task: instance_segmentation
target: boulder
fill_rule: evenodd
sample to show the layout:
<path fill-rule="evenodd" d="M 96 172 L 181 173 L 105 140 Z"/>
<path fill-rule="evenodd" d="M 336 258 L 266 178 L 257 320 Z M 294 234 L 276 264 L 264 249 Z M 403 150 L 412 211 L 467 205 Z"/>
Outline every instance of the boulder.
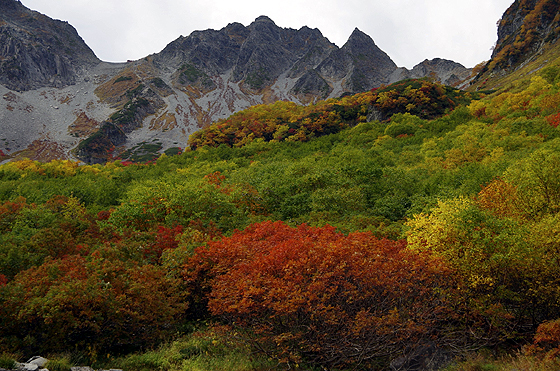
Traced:
<path fill-rule="evenodd" d="M 24 363 L 20 363 L 16 364 L 17 370 L 28 371 L 35 371 L 43 368 L 44 366 L 48 361 L 46 358 L 38 356 L 34 356 Z"/>

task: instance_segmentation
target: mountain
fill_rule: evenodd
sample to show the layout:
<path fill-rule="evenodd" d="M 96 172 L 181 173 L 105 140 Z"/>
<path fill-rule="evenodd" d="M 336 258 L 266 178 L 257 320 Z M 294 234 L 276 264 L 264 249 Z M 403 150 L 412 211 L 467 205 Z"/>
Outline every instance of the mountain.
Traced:
<path fill-rule="evenodd" d="M 397 67 L 393 61 L 380 49 L 375 44 L 371 38 L 356 28 L 341 49 L 335 50 L 319 65 L 317 69 L 320 74 L 334 81 L 342 81 L 342 87 L 344 91 L 357 92 L 364 91 L 388 82 L 388 77 Z"/>
<path fill-rule="evenodd" d="M 0 149 L 6 158 L 28 158 L 46 161 L 57 158 L 78 158 L 89 163 L 100 163 L 116 157 L 150 158 L 167 150 L 172 152 L 186 146 L 189 135 L 217 120 L 254 105 L 283 100 L 303 104 L 369 90 L 402 78 L 428 76 L 436 80 L 454 83 L 463 76 L 470 75 L 470 71 L 452 61 L 423 62 L 411 71 L 399 67 L 368 36 L 356 28 L 342 48 L 333 44 L 316 29 L 303 27 L 298 30 L 278 27 L 270 18 L 263 15 L 247 26 L 234 22 L 219 30 L 196 31 L 186 37 L 182 36 L 168 44 L 162 51 L 139 60 L 125 63 L 101 62 L 68 23 L 51 19 L 28 9 L 17 0 L 0 0 L 0 94 L 3 98 L 0 102 Z"/>
<path fill-rule="evenodd" d="M 490 60 L 485 64 L 472 83 L 472 89 L 494 89 L 502 87 L 512 81 L 535 73 L 546 66 L 553 65 L 560 60 L 560 3 L 556 0 L 516 0 L 505 12 L 502 18 L 498 23 L 497 41 Z"/>
<path fill-rule="evenodd" d="M 390 77 L 390 82 L 395 82 L 406 79 L 412 78 L 416 79 L 425 77 L 429 77 L 445 85 L 453 86 L 457 86 L 465 82 L 471 77 L 472 71 L 461 64 L 456 62 L 439 58 L 435 58 L 431 60 L 425 60 L 417 65 L 411 70 L 407 70 L 406 68 L 399 68 L 392 73 Z"/>
<path fill-rule="evenodd" d="M 0 84 L 15 91 L 24 91 L 46 87 L 54 87 L 61 88 L 76 83 L 78 77 L 83 69 L 94 66 L 100 62 L 93 52 L 80 37 L 74 28 L 65 22 L 53 20 L 37 12 L 32 11 L 24 7 L 19 1 L 9 0 L 0 0 Z"/>
<path fill-rule="evenodd" d="M 492 62 L 488 69 L 509 69 L 516 68 L 540 50 L 547 44 L 552 43 L 560 38 L 560 2 L 553 0 L 518 0 L 513 3 L 504 14 L 498 26 L 498 40 L 492 55 Z"/>

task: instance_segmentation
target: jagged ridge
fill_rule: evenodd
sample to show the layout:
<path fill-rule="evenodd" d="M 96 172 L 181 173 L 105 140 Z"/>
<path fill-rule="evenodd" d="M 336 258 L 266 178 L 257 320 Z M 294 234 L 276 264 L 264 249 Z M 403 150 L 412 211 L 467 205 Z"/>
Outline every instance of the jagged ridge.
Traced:
<path fill-rule="evenodd" d="M 298 30 L 278 27 L 269 17 L 261 16 L 248 26 L 233 22 L 220 30 L 197 31 L 186 37 L 179 37 L 160 52 L 138 61 L 121 64 L 100 62 L 71 26 L 64 22 L 54 20 L 26 8 L 16 0 L 1 0 L 0 41 L 4 41 L 0 56 L 0 93 L 4 98 L 0 107 L 0 120 L 5 137 L 0 143 L 0 149 L 10 157 L 24 156 L 42 160 L 51 160 L 38 154 L 47 152 L 36 150 L 42 145 L 57 146 L 66 157 L 77 157 L 88 162 L 102 162 L 115 157 L 140 143 L 157 139 L 160 152 L 173 147 L 184 147 L 191 133 L 217 120 L 254 105 L 282 100 L 306 104 L 322 99 L 365 91 L 395 81 L 395 70 L 406 76 L 407 69 L 400 69 L 368 36 L 356 28 L 346 44 L 339 48 L 322 35 L 319 30 L 303 27 Z M 138 106 L 138 102 L 146 102 L 132 114 L 129 108 Z M 413 77 L 422 77 L 420 72 Z"/>

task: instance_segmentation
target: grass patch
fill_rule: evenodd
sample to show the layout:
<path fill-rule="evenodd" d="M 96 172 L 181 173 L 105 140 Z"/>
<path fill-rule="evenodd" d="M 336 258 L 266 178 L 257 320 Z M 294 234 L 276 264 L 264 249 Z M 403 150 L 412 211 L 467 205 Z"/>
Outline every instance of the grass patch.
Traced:
<path fill-rule="evenodd" d="M 560 368 L 560 359 L 556 358 L 549 358 L 522 353 L 500 357 L 493 357 L 483 352 L 468 356 L 464 360 L 455 363 L 443 369 L 442 371 L 530 371 L 558 371 Z"/>
<path fill-rule="evenodd" d="M 45 368 L 49 370 L 50 371 L 70 371 L 72 366 L 73 366 L 68 358 L 64 357 L 65 358 L 61 358 L 49 359 L 48 361 L 45 365 Z"/>
<path fill-rule="evenodd" d="M 16 360 L 10 355 L 4 354 L 0 354 L 0 368 L 9 369 L 14 369 L 15 367 Z"/>
<path fill-rule="evenodd" d="M 256 371 L 273 370 L 277 368 L 277 364 L 261 356 L 257 356 L 246 346 L 234 343 L 215 333 L 211 330 L 205 330 L 200 332 L 196 332 L 183 338 L 162 346 L 159 349 L 140 354 L 135 354 L 112 360 L 110 366 L 112 368 L 119 368 L 125 371 L 206 371 L 217 370 L 240 371 Z"/>

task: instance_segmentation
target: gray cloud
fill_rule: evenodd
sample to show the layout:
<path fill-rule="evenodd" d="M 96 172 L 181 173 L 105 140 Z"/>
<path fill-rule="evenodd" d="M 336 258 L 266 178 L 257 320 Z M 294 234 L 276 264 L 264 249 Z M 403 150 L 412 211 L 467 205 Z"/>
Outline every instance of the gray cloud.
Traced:
<path fill-rule="evenodd" d="M 175 0 L 21 0 L 25 6 L 54 18 L 67 21 L 75 27 L 86 42 L 103 61 L 122 61 L 141 58 L 160 51 L 170 42 L 182 35 L 186 36 L 196 30 L 219 29 L 234 21 L 247 25 L 260 15 L 268 15 L 278 26 L 298 29 L 304 26 L 318 29 L 333 43 L 342 46 L 356 26 L 370 36 L 398 65 L 410 68 L 423 60 L 437 57 L 451 59 L 470 67 L 490 57 L 490 49 L 497 39 L 496 22 L 514 0 L 306 0 L 286 0 L 271 2 L 248 0 L 229 1 L 221 0 L 191 1 Z"/>

